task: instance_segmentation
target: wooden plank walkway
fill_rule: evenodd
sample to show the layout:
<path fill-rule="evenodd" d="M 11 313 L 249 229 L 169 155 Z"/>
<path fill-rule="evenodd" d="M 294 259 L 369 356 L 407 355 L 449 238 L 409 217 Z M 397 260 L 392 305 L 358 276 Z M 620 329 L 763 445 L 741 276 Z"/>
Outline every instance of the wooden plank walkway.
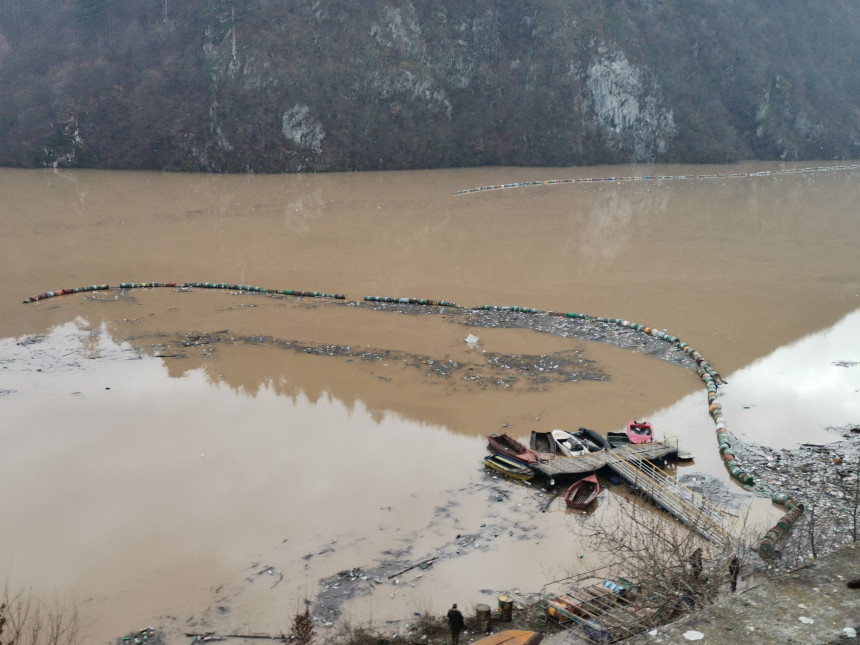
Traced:
<path fill-rule="evenodd" d="M 729 551 L 739 540 L 740 530 L 731 516 L 644 459 L 640 453 L 625 446 L 611 451 L 612 460 L 606 464 L 629 483 L 653 499 L 655 503 L 681 521 L 713 544 Z"/>
<path fill-rule="evenodd" d="M 662 441 L 645 444 L 631 444 L 622 449 L 618 448 L 574 457 L 558 456 L 548 460 L 532 464 L 532 468 L 541 472 L 545 477 L 549 479 L 564 475 L 573 475 L 593 472 L 608 464 L 615 462 L 618 457 L 613 455 L 619 450 L 625 450 L 624 456 L 628 456 L 632 453 L 639 459 L 653 460 L 678 452 L 677 439 L 667 439 Z"/>
<path fill-rule="evenodd" d="M 582 474 L 596 471 L 604 466 L 609 466 L 631 485 L 653 499 L 656 505 L 665 510 L 684 523 L 710 542 L 722 548 L 730 549 L 738 541 L 740 531 L 732 517 L 652 464 L 651 461 L 678 452 L 677 438 L 667 438 L 662 441 L 645 444 L 632 444 L 575 457 L 558 457 L 531 465 L 550 481 L 560 476 Z"/>

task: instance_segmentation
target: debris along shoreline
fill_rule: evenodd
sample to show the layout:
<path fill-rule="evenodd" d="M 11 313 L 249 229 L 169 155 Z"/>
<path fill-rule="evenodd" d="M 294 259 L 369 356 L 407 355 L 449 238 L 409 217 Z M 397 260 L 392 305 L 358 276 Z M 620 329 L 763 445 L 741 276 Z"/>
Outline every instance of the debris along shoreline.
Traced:
<path fill-rule="evenodd" d="M 760 485 L 748 490 L 760 497 L 769 497 L 772 489 L 782 490 L 804 501 L 807 509 L 804 518 L 786 538 L 774 557 L 749 560 L 742 571 L 742 591 L 756 587 L 769 580 L 779 580 L 818 559 L 853 547 L 852 521 L 860 501 L 858 479 L 860 472 L 860 424 L 829 429 L 839 438 L 825 445 L 801 445 L 797 450 L 779 449 L 737 441 L 735 451 L 760 471 Z M 434 554 L 409 560 L 410 552 L 387 553 L 389 560 L 374 568 L 344 571 L 321 581 L 322 590 L 314 602 L 314 616 L 318 625 L 331 629 L 340 613 L 340 604 L 379 585 L 419 584 L 424 574 L 435 562 L 464 555 L 468 549 L 484 548 L 500 530 L 497 525 L 488 525 L 476 533 L 457 536 L 454 543 L 441 546 Z M 548 619 L 539 604 L 539 592 L 504 589 L 480 589 L 480 595 L 492 599 L 501 594 L 511 596 L 516 600 L 512 623 L 505 623 L 506 628 L 531 629 L 550 635 L 566 628 Z M 437 634 L 442 618 L 417 615 L 412 617 L 389 621 L 376 632 L 386 635 L 391 643 L 421 642 L 436 645 L 445 642 L 446 634 Z M 737 506 L 741 497 L 738 491 L 709 475 L 693 474 L 684 476 L 688 486 L 695 488 L 697 480 L 703 495 L 715 497 L 721 506 Z M 487 487 L 476 485 L 461 492 L 474 494 L 488 487 L 490 496 L 506 496 L 523 487 L 502 480 Z M 536 539 L 522 517 L 507 526 L 513 529 L 517 539 Z M 404 571 L 420 568 L 421 572 L 407 579 L 401 577 Z M 815 533 L 815 547 L 809 543 Z"/>
<path fill-rule="evenodd" d="M 744 486 L 754 486 L 754 478 L 743 466 L 733 453 L 721 404 L 718 398 L 718 387 L 723 382 L 721 376 L 697 350 L 677 337 L 642 324 L 618 318 L 598 317 L 580 313 L 567 313 L 516 306 L 481 305 L 468 310 L 474 319 L 488 325 L 484 312 L 490 312 L 492 326 L 513 326 L 533 329 L 564 337 L 595 341 L 612 342 L 620 347 L 629 347 L 629 341 L 634 338 L 638 349 L 650 343 L 661 343 L 663 351 L 650 351 L 649 354 L 682 364 L 685 356 L 694 363 L 696 372 L 706 387 L 709 413 L 714 422 L 720 455 L 729 474 Z M 307 297 L 338 300 L 346 300 L 346 295 L 309 291 L 279 290 L 260 287 L 225 283 L 145 283 L 119 283 L 122 291 L 140 288 L 170 287 L 177 291 L 186 291 L 191 288 L 216 289 L 265 294 L 271 297 Z M 454 302 L 426 299 L 379 296 L 365 296 L 361 302 L 347 301 L 346 305 L 355 307 L 368 302 L 377 310 L 408 306 L 413 314 L 418 306 L 425 312 L 435 310 L 457 311 L 466 309 Z M 782 504 L 788 511 L 781 521 L 761 538 L 759 549 L 762 553 L 775 551 L 775 544 L 803 513 L 803 506 L 784 493 L 775 493 L 772 498 L 774 502 Z M 56 292 L 48 292 L 26 299 L 25 304 L 62 295 L 84 291 L 110 289 L 108 284 L 72 289 L 62 289 Z"/>
<path fill-rule="evenodd" d="M 237 291 L 243 294 L 283 298 L 310 298 L 318 300 L 338 301 L 343 306 L 370 305 L 373 309 L 413 314 L 463 314 L 463 325 L 479 327 L 524 328 L 569 338 L 610 343 L 622 348 L 640 351 L 648 355 L 695 369 L 704 362 L 694 350 L 674 337 L 646 326 L 614 318 L 596 317 L 588 315 L 539 310 L 526 307 L 485 305 L 471 308 L 443 300 L 366 296 L 360 301 L 349 301 L 345 294 L 287 289 L 280 290 L 248 285 L 202 282 L 120 282 L 118 288 L 122 291 L 136 289 L 169 288 L 179 292 L 186 292 L 193 288 Z M 42 293 L 26 298 L 24 304 L 34 303 L 59 296 L 109 290 L 109 283 L 88 286 L 62 289 Z M 540 316 L 522 315 L 524 314 L 547 314 Z"/>
<path fill-rule="evenodd" d="M 408 539 L 402 548 L 383 551 L 374 563 L 341 571 L 320 580 L 318 593 L 313 603 L 314 620 L 320 625 L 330 629 L 341 618 L 343 605 L 354 598 L 371 594 L 376 588 L 387 588 L 395 595 L 401 586 L 418 587 L 427 575 L 431 575 L 435 564 L 465 556 L 476 551 L 486 552 L 492 549 L 496 540 L 532 541 L 541 538 L 538 525 L 534 521 L 534 513 L 543 499 L 528 486 L 510 486 L 508 482 L 482 469 L 484 477 L 460 489 L 448 491 L 449 500 L 447 504 L 439 506 L 423 531 L 447 535 L 436 542 L 429 552 L 422 554 L 414 553 Z M 480 525 L 468 532 L 455 533 L 449 521 L 453 511 L 465 496 L 485 495 L 488 501 L 510 503 L 502 504 Z M 417 621 L 414 618 L 390 623 L 401 625 L 413 625 Z M 495 595 L 495 590 L 481 590 L 482 595 Z M 531 600 L 530 596 L 522 596 L 523 602 Z"/>
<path fill-rule="evenodd" d="M 522 328 L 585 341 L 604 342 L 675 363 L 697 372 L 706 387 L 709 412 L 714 422 L 720 453 L 730 475 L 751 490 L 754 486 L 754 478 L 740 464 L 735 452 L 741 453 L 742 446 L 732 449 L 717 390 L 722 381 L 721 377 L 697 351 L 676 337 L 641 324 L 615 318 L 595 317 L 584 314 L 537 310 L 525 307 L 484 305 L 468 309 L 450 302 L 404 298 L 390 298 L 366 296 L 363 302 L 344 302 L 339 306 L 370 306 L 375 309 L 414 314 L 441 313 L 466 327 Z M 756 490 L 755 494 L 771 494 L 772 501 L 784 505 L 789 512 L 762 540 L 758 552 L 763 556 L 781 557 L 791 542 L 783 539 L 803 513 L 804 506 L 789 495 L 805 490 L 806 477 L 802 477 L 790 489 L 792 493 L 771 491 L 769 487 Z M 344 295 L 299 291 L 278 291 L 249 286 L 208 283 L 122 283 L 120 289 L 172 287 L 181 292 L 191 287 L 237 290 L 270 297 L 306 297 L 345 300 Z M 92 287 L 41 294 L 26 301 L 32 302 L 69 293 L 107 289 L 108 285 L 97 285 Z M 211 337 L 223 336 L 223 340 L 235 342 L 226 330 L 204 339 L 202 335 L 191 338 L 188 346 L 211 342 Z M 840 472 L 839 485 L 842 491 L 832 491 L 832 497 L 845 496 L 845 484 L 856 480 L 856 475 Z M 329 346 L 318 346 L 318 354 L 351 355 L 352 348 L 333 348 Z M 270 338 L 249 337 L 245 342 L 293 343 Z M 759 464 L 767 471 L 773 470 L 771 461 L 776 459 L 763 451 L 766 460 Z M 819 486 L 819 495 L 809 509 L 819 506 L 827 510 L 821 499 L 825 486 Z M 812 535 L 816 529 L 814 512 L 808 519 Z M 777 540 L 787 542 L 781 553 L 775 550 Z M 766 481 L 781 485 L 786 481 L 782 478 L 766 479 Z M 807 465 L 796 472 L 808 475 L 811 467 Z M 546 366 L 556 370 L 557 365 L 554 357 Z M 542 374 L 544 366 L 540 364 L 536 371 Z M 509 369 L 509 365 L 502 363 L 499 367 Z M 817 546 L 813 543 L 813 556 Z M 853 516 L 856 520 L 856 503 Z"/>
<path fill-rule="evenodd" d="M 774 558 L 762 562 L 755 571 L 745 571 L 745 579 L 759 573 L 778 575 L 809 561 L 810 521 L 818 533 L 816 551 L 816 558 L 852 544 L 852 515 L 855 511 L 858 469 L 860 457 L 860 425 L 832 429 L 843 437 L 825 446 L 801 446 L 801 450 L 776 449 L 736 441 L 737 452 L 761 471 L 761 489 L 753 487 L 749 490 L 760 497 L 770 497 L 771 486 L 788 492 L 803 500 L 808 510 L 804 521 L 791 532 Z M 407 560 L 408 553 L 386 553 L 391 559 L 375 568 L 344 571 L 321 581 L 322 589 L 315 603 L 317 620 L 330 627 L 340 614 L 340 604 L 381 584 L 400 584 L 395 567 L 428 569 L 434 562 L 464 554 L 466 546 L 472 549 L 498 532 L 498 527 L 489 526 L 482 529 L 485 533 L 458 535 L 454 543 L 441 548 L 434 554 Z M 686 485 L 717 501 L 722 506 L 736 506 L 741 495 L 717 479 L 703 474 L 690 474 L 683 478 Z M 501 589 L 481 591 L 491 597 L 502 593 L 515 596 L 520 607 L 536 604 L 538 594 Z M 491 496 L 507 496 L 514 484 L 491 484 Z M 518 539 L 531 539 L 527 527 L 518 520 L 510 524 L 519 534 Z M 805 494 L 812 482 L 821 493 L 817 499 L 811 499 Z M 485 487 L 477 486 L 462 493 L 474 493 Z M 404 625 L 415 621 L 403 620 Z M 388 574 L 394 568 L 395 576 Z"/>
<path fill-rule="evenodd" d="M 834 433 L 834 441 L 824 444 L 802 444 L 792 449 L 761 446 L 735 439 L 735 450 L 757 475 L 757 485 L 749 489 L 755 496 L 774 498 L 781 494 L 787 494 L 802 502 L 805 509 L 803 517 L 781 542 L 782 546 L 772 559 L 767 559 L 768 567 L 775 570 L 790 570 L 801 562 L 838 550 L 854 542 L 854 533 L 860 520 L 860 423 L 826 429 Z"/>

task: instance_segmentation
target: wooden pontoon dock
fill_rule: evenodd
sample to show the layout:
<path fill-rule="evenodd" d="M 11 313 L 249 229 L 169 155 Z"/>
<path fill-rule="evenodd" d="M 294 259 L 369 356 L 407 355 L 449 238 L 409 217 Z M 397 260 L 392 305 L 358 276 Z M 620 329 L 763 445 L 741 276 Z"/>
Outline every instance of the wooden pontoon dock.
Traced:
<path fill-rule="evenodd" d="M 640 492 L 652 498 L 655 504 L 689 526 L 708 541 L 723 548 L 729 548 L 738 538 L 740 531 L 732 517 L 655 466 L 652 461 L 678 454 L 678 443 L 676 437 L 668 437 L 660 441 L 644 444 L 632 444 L 575 457 L 557 457 L 530 465 L 549 481 L 566 476 L 573 476 L 596 471 L 605 466 L 609 467 Z"/>
<path fill-rule="evenodd" d="M 551 480 L 567 475 L 584 474 L 594 472 L 607 465 L 612 466 L 619 458 L 626 459 L 632 456 L 637 459 L 649 461 L 669 456 L 678 453 L 678 443 L 677 438 L 667 438 L 662 441 L 644 444 L 631 444 L 622 448 L 611 449 L 572 457 L 560 456 L 530 465 L 547 479 Z"/>

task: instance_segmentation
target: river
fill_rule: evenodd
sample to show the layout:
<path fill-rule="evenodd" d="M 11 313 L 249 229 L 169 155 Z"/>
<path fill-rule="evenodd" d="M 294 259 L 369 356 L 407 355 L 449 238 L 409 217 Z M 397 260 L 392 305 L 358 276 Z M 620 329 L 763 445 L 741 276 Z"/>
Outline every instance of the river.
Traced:
<path fill-rule="evenodd" d="M 364 295 L 442 299 L 466 306 L 509 305 L 622 318 L 667 330 L 696 348 L 728 381 L 720 390 L 729 429 L 743 438 L 779 447 L 831 437 L 827 427 L 860 422 L 860 265 L 859 170 L 788 172 L 819 164 L 748 163 L 735 166 L 682 167 L 497 168 L 313 175 L 239 176 L 129 172 L 0 169 L 0 408 L 3 451 L 0 455 L 0 571 L 12 588 L 30 587 L 38 597 L 68 599 L 78 605 L 87 643 L 104 643 L 152 623 L 175 635 L 187 631 L 288 632 L 291 615 L 352 572 L 370 592 L 348 599 L 321 622 L 380 625 L 421 612 L 442 613 L 454 601 L 469 609 L 502 593 L 532 593 L 578 566 L 600 564 L 576 538 L 578 526 L 601 514 L 573 515 L 557 500 L 542 514 L 546 496 L 540 489 L 492 479 L 482 468 L 487 433 L 505 431 L 524 440 L 534 428 L 618 430 L 631 418 L 648 418 L 697 455 L 677 472 L 707 472 L 735 488 L 719 460 L 704 387 L 694 372 L 636 351 L 517 329 L 463 327 L 454 316 L 378 312 L 361 302 Z M 346 300 L 266 295 L 233 290 L 115 289 L 122 282 L 216 282 L 347 295 Z M 581 365 L 580 380 L 542 379 L 498 364 L 543 358 Z M 542 185 L 456 194 L 461 189 L 535 180 L 636 176 L 665 178 Z M 388 580 L 381 564 L 416 562 L 437 555 L 435 564 Z M 113 288 L 22 303 L 36 293 L 106 283 Z"/>

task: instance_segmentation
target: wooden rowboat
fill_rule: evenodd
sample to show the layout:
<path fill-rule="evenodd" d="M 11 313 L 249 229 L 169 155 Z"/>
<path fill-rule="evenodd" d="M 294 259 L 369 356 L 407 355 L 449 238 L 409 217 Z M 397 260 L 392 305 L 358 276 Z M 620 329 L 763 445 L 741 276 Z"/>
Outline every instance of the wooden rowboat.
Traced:
<path fill-rule="evenodd" d="M 653 441 L 653 433 L 651 424 L 647 422 L 639 422 L 635 420 L 628 421 L 626 433 L 631 443 L 637 444 L 650 443 Z"/>
<path fill-rule="evenodd" d="M 538 645 L 542 639 L 542 634 L 538 632 L 521 630 L 506 630 L 485 637 L 474 642 L 472 645 Z"/>
<path fill-rule="evenodd" d="M 532 479 L 535 473 L 526 463 L 502 454 L 495 454 L 485 457 L 484 462 L 485 466 L 502 474 L 512 478 L 524 481 Z"/>
<path fill-rule="evenodd" d="M 538 461 L 538 455 L 516 439 L 506 434 L 490 434 L 488 437 L 488 443 L 491 449 L 497 453 L 528 463 L 534 463 Z"/>
<path fill-rule="evenodd" d="M 592 474 L 580 480 L 569 487 L 565 495 L 565 501 L 568 507 L 574 509 L 585 509 L 597 498 L 600 489 L 596 474 Z"/>
<path fill-rule="evenodd" d="M 530 439 L 530 448 L 540 455 L 549 455 L 553 457 L 557 454 L 557 444 L 551 432 L 546 432 L 532 431 Z"/>

